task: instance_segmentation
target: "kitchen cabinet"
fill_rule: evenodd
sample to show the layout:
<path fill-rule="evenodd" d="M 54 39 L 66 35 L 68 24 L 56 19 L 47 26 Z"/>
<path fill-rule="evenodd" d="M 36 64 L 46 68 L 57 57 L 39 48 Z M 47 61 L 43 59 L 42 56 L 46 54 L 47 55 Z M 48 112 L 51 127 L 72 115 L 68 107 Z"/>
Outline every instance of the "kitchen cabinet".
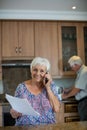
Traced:
<path fill-rule="evenodd" d="M 85 61 L 85 65 L 87 65 L 87 22 L 82 24 L 81 23 L 80 29 L 81 27 L 81 36 L 82 42 L 84 46 L 84 55 Z"/>
<path fill-rule="evenodd" d="M 55 114 L 56 119 L 56 123 L 64 123 L 64 103 L 61 103 L 60 111 Z"/>
<path fill-rule="evenodd" d="M 45 57 L 50 60 L 51 64 L 51 72 L 53 77 L 73 77 L 71 76 L 75 77 L 75 73 L 73 72 L 69 66 L 68 61 L 71 56 L 76 55 L 80 56 L 85 64 L 85 62 L 87 62 L 87 50 L 86 52 L 87 46 L 87 27 L 87 23 L 81 22 L 77 22 L 57 21 L 51 21 L 45 22 L 47 21 L 42 21 L 40 22 L 35 22 L 35 56 L 40 56 Z"/>
<path fill-rule="evenodd" d="M 0 22 L 0 81 L 2 78 L 2 73 L 1 60 L 1 20 Z"/>
<path fill-rule="evenodd" d="M 2 59 L 31 59 L 36 56 L 39 56 L 47 58 L 50 61 L 51 65 L 51 73 L 53 78 L 67 77 L 71 77 L 76 75 L 75 74 L 71 69 L 69 66 L 68 61 L 70 57 L 74 55 L 78 55 L 82 58 L 83 62 L 87 65 L 87 22 L 78 22 L 72 21 L 74 22 L 66 21 L 25 21 L 13 20 L 15 21 L 10 20 L 6 21 L 7 20 L 3 20 L 2 23 L 2 43 L 1 41 L 2 47 Z"/>
<path fill-rule="evenodd" d="M 66 100 L 64 103 L 64 100 L 61 104 L 60 112 L 56 114 L 56 117 L 57 123 L 62 123 L 66 122 L 64 123 L 71 122 L 80 121 L 80 119 L 78 113 L 78 108 L 77 110 L 78 106 L 77 108 L 78 103 L 74 100 L 73 101 L 71 100 Z"/>
<path fill-rule="evenodd" d="M 0 65 L 0 80 L 2 80 L 2 67 Z"/>
<path fill-rule="evenodd" d="M 77 107 L 78 103 L 76 102 L 67 102 L 69 103 L 64 103 L 64 122 L 69 122 L 80 121 L 80 119 L 78 113 L 78 108 L 77 110 L 78 106 Z"/>
<path fill-rule="evenodd" d="M 50 21 L 40 21 L 42 22 L 38 21 L 40 22 L 35 22 L 35 56 L 38 56 L 46 58 L 50 61 L 51 65 L 51 73 L 53 77 L 58 76 L 58 71 L 59 73 L 58 66 L 59 57 L 58 54 L 58 41 L 57 26 L 57 22 L 52 21 L 48 22 Z"/>
<path fill-rule="evenodd" d="M 32 21 L 2 21 L 2 59 L 28 59 L 34 57 L 34 25 Z"/>
<path fill-rule="evenodd" d="M 84 56 L 84 47 L 83 38 L 82 29 L 81 27 L 82 23 L 78 22 L 59 22 L 58 25 L 58 32 L 59 36 L 58 34 L 59 40 L 59 61 L 60 75 L 65 76 L 71 76 L 75 75 L 75 73 L 71 71 L 71 70 L 68 63 L 69 58 L 74 55 L 78 55 L 83 59 L 81 60 L 85 61 Z"/>

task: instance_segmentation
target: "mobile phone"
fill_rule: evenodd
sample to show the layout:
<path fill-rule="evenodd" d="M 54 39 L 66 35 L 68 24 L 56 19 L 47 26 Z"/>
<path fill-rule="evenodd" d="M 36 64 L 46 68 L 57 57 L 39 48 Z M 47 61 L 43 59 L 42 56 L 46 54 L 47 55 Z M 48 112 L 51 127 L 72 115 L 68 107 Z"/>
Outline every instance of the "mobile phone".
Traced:
<path fill-rule="evenodd" d="M 45 78 L 45 84 L 50 80 L 47 78 Z M 46 74 L 48 73 L 47 71 Z"/>
<path fill-rule="evenodd" d="M 48 78 L 45 78 L 45 84 L 49 81 Z"/>

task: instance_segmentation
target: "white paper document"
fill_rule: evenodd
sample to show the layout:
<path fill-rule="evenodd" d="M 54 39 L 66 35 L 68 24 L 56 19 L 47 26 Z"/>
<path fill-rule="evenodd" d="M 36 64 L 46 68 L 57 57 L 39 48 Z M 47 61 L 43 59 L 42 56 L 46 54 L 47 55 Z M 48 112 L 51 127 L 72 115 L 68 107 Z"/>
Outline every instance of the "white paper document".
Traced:
<path fill-rule="evenodd" d="M 6 98 L 12 107 L 12 108 L 18 112 L 22 113 L 24 115 L 31 115 L 36 116 L 39 115 L 37 116 L 41 115 L 33 109 L 31 105 L 31 103 L 30 105 L 27 99 L 24 99 L 16 97 L 6 94 Z"/>

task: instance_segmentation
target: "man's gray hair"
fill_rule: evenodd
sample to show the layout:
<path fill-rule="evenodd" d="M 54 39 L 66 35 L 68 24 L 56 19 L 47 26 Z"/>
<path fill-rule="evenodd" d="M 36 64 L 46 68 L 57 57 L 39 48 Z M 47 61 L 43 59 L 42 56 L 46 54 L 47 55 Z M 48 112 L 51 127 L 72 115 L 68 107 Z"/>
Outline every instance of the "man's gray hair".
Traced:
<path fill-rule="evenodd" d="M 78 56 L 72 56 L 68 61 L 68 62 L 70 65 L 71 66 L 76 65 L 74 64 L 81 65 L 83 64 L 82 59 Z"/>
<path fill-rule="evenodd" d="M 32 72 L 32 67 L 36 66 L 37 65 L 42 65 L 46 66 L 48 72 L 50 69 L 50 62 L 45 58 L 40 57 L 36 57 L 36 59 L 35 57 L 31 63 L 30 68 Z"/>

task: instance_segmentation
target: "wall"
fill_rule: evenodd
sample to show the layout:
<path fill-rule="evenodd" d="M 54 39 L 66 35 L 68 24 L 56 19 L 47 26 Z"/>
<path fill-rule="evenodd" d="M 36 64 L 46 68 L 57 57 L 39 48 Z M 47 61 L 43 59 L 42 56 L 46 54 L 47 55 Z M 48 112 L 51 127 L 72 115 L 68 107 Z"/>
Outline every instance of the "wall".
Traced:
<path fill-rule="evenodd" d="M 69 88 L 73 86 L 75 81 L 75 79 L 73 78 L 66 78 L 64 79 L 53 79 L 55 83 L 58 87 Z"/>

